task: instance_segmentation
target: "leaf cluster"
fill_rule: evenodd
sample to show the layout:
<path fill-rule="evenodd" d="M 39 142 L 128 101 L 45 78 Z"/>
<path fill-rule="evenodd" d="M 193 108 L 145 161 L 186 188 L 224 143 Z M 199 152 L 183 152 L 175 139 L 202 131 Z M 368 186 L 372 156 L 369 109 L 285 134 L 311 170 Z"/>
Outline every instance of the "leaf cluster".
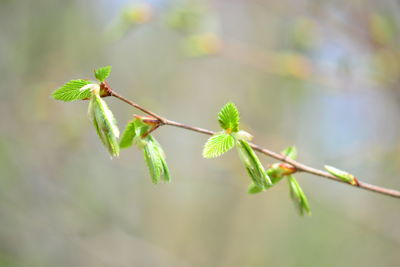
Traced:
<path fill-rule="evenodd" d="M 164 151 L 159 143 L 150 133 L 159 126 L 154 118 L 136 116 L 132 121 L 128 122 L 119 141 L 119 131 L 115 117 L 102 97 L 101 88 L 111 72 L 111 66 L 106 66 L 95 70 L 95 76 L 99 83 L 81 79 L 69 81 L 52 93 L 53 98 L 62 101 L 89 100 L 88 114 L 100 139 L 112 156 L 118 156 L 121 148 L 128 148 L 135 145 L 143 151 L 143 156 L 149 170 L 152 182 L 156 184 L 161 181 L 170 182 L 171 178 Z M 290 195 L 301 215 L 311 213 L 307 198 L 293 174 L 297 171 L 295 167 L 285 163 L 275 163 L 265 169 L 252 147 L 248 142 L 253 137 L 248 133 L 240 129 L 240 114 L 234 103 L 229 102 L 223 106 L 218 114 L 218 122 L 222 130 L 209 138 L 206 143 L 202 153 L 205 158 L 213 158 L 218 157 L 236 147 L 241 161 L 247 173 L 251 179 L 251 183 L 248 188 L 248 193 L 253 194 L 264 191 L 273 186 L 286 177 L 289 185 Z M 357 182 L 353 175 L 329 166 L 324 167 L 333 175 L 341 180 L 353 184 Z M 296 147 L 289 147 L 281 153 L 287 157 L 294 160 L 297 156 Z"/>
<path fill-rule="evenodd" d="M 224 131 L 218 133 L 209 138 L 204 147 L 203 152 L 203 156 L 206 158 L 215 158 L 225 153 L 236 146 L 240 158 L 248 174 L 257 188 L 262 191 L 273 185 L 269 177 L 257 156 L 247 141 L 247 140 L 251 139 L 251 135 L 239 129 L 240 119 L 240 114 L 236 107 L 232 102 L 229 102 L 222 107 L 218 115 L 218 121 L 221 127 Z"/>
<path fill-rule="evenodd" d="M 325 169 L 331 174 L 335 176 L 337 178 L 343 181 L 352 185 L 356 185 L 357 183 L 355 176 L 349 173 L 331 166 L 325 165 Z"/>
<path fill-rule="evenodd" d="M 112 157 L 118 156 L 120 152 L 120 148 L 127 148 L 134 144 L 143 150 L 144 158 L 149 169 L 153 183 L 157 183 L 161 180 L 169 183 L 171 179 L 170 174 L 165 158 L 165 154 L 160 145 L 151 135 L 146 135 L 150 129 L 149 125 L 145 123 L 140 119 L 136 119 L 128 123 L 120 141 L 118 141 L 119 135 L 119 130 L 114 116 L 105 101 L 101 98 L 100 85 L 107 79 L 111 72 L 111 65 L 94 70 L 94 75 L 100 84 L 90 81 L 81 79 L 77 80 L 71 80 L 53 92 L 52 95 L 53 99 L 64 101 L 89 100 L 88 114 L 100 139 L 108 150 Z"/>
<path fill-rule="evenodd" d="M 288 181 L 290 194 L 293 201 L 298 210 L 301 215 L 311 213 L 307 199 L 299 184 L 292 174 L 297 170 L 289 164 L 281 163 L 272 164 L 266 171 L 261 162 L 248 142 L 252 136 L 246 132 L 239 130 L 240 114 L 236 107 L 233 103 L 229 102 L 221 109 L 218 115 L 218 121 L 221 127 L 224 131 L 218 133 L 209 138 L 204 147 L 202 155 L 206 158 L 214 158 L 220 156 L 236 146 L 238 151 L 239 157 L 252 181 L 248 188 L 248 194 L 255 194 L 264 191 L 273 186 L 286 177 Z M 289 147 L 281 153 L 292 160 L 296 159 L 297 155 L 297 151 L 295 147 Z"/>
<path fill-rule="evenodd" d="M 141 118 L 136 118 L 129 122 L 126 127 L 122 135 L 120 142 L 120 148 L 127 148 L 135 144 L 139 148 L 143 150 L 144 158 L 149 169 L 150 174 L 152 179 L 152 182 L 156 184 L 161 181 L 170 182 L 171 178 L 168 166 L 167 166 L 165 154 L 160 144 L 148 133 L 150 129 L 150 125 L 146 124 Z"/>

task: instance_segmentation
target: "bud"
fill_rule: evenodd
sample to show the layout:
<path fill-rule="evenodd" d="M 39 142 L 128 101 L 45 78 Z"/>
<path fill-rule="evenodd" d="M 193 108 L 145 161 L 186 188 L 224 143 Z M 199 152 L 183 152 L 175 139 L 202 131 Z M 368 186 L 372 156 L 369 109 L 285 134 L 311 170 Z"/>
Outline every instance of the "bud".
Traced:
<path fill-rule="evenodd" d="M 325 169 L 331 174 L 343 181 L 348 183 L 352 185 L 358 185 L 358 181 L 357 180 L 353 175 L 341 170 L 331 166 L 325 165 Z"/>
<path fill-rule="evenodd" d="M 144 123 L 150 126 L 156 126 L 160 124 L 160 120 L 150 116 L 144 116 L 134 115 L 135 119 L 139 119 L 140 120 Z"/>
<path fill-rule="evenodd" d="M 253 137 L 250 133 L 249 133 L 245 131 L 241 130 L 236 133 L 234 133 L 235 137 L 238 139 L 246 140 L 247 141 L 251 141 Z"/>

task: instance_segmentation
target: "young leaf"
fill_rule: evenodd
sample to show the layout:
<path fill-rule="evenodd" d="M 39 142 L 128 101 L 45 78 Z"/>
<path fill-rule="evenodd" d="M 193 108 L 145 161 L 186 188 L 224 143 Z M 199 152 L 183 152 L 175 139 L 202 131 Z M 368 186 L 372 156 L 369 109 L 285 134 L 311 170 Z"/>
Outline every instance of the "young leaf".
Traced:
<path fill-rule="evenodd" d="M 146 142 L 142 138 L 143 135 L 149 130 L 149 126 L 142 121 L 141 119 L 137 118 L 135 118 L 135 119 L 129 122 L 126 126 L 121 138 L 120 143 L 120 148 L 127 148 L 135 144 L 142 148 L 143 146 Z"/>
<path fill-rule="evenodd" d="M 297 151 L 296 147 L 292 146 L 291 146 L 287 148 L 281 152 L 282 154 L 291 159 L 294 160 L 297 158 Z"/>
<path fill-rule="evenodd" d="M 353 185 L 355 185 L 357 184 L 357 180 L 356 179 L 353 175 L 341 170 L 331 166 L 325 165 L 325 169 L 331 174 L 343 181 L 349 183 Z"/>
<path fill-rule="evenodd" d="M 160 180 L 163 169 L 163 165 L 160 159 L 159 154 L 156 150 L 154 146 L 154 142 L 148 141 L 144 147 L 143 146 L 144 157 L 148 167 L 152 179 L 152 183 L 157 184 Z"/>
<path fill-rule="evenodd" d="M 161 161 L 163 169 L 162 175 L 163 173 L 163 178 L 164 182 L 169 183 L 171 182 L 171 178 L 169 169 L 167 164 L 165 158 L 161 158 Z"/>
<path fill-rule="evenodd" d="M 80 89 L 83 87 L 93 83 L 93 82 L 85 80 L 80 79 L 78 80 L 72 80 L 65 84 L 61 87 L 56 90 L 52 93 L 52 97 L 57 100 L 65 101 L 67 102 L 77 100 L 82 100 L 90 97 L 91 93 L 90 88 L 81 91 Z"/>
<path fill-rule="evenodd" d="M 307 199 L 303 191 L 295 178 L 291 175 L 289 176 L 288 177 L 288 181 L 290 193 L 290 195 L 300 214 L 301 215 L 305 214 L 306 213 L 311 216 L 311 212 L 309 204 Z"/>
<path fill-rule="evenodd" d="M 160 144 L 150 135 L 147 138 L 153 142 L 155 150 L 157 151 L 159 158 L 162 164 L 162 177 L 165 182 L 169 183 L 171 180 L 169 169 L 165 159 L 165 154 Z"/>
<path fill-rule="evenodd" d="M 251 183 L 248 188 L 248 193 L 251 194 L 256 194 L 261 192 L 265 190 L 264 188 L 260 187 L 254 183 Z"/>
<path fill-rule="evenodd" d="M 249 175 L 252 179 L 255 184 L 263 189 L 271 187 L 272 185 L 270 178 L 265 171 L 261 163 L 253 150 L 247 142 L 243 140 L 238 140 L 237 146 L 240 158 L 245 166 L 246 169 Z"/>
<path fill-rule="evenodd" d="M 106 66 L 95 70 L 95 75 L 96 79 L 100 81 L 100 82 L 104 82 L 106 78 L 110 75 L 112 66 Z"/>
<path fill-rule="evenodd" d="M 119 146 L 117 138 L 119 137 L 119 130 L 117 126 L 116 121 L 111 111 L 104 100 L 103 101 L 97 92 L 93 92 L 90 99 L 89 108 L 89 115 L 92 120 L 99 137 L 103 143 L 107 148 L 112 156 L 119 156 Z"/>
<path fill-rule="evenodd" d="M 239 112 L 233 102 L 229 102 L 224 106 L 223 106 L 218 115 L 218 120 L 221 127 L 229 133 L 232 132 L 238 132 L 239 130 L 239 125 L 240 117 Z"/>
<path fill-rule="evenodd" d="M 128 122 L 124 131 L 121 137 L 120 143 L 119 144 L 120 148 L 127 148 L 131 146 L 133 142 L 133 138 L 134 138 L 136 133 L 135 128 L 136 130 L 134 121 L 130 121 L 132 122 Z"/>
<path fill-rule="evenodd" d="M 235 140 L 233 136 L 229 134 L 223 133 L 219 133 L 209 138 L 204 147 L 203 152 L 203 157 L 206 158 L 213 158 L 217 157 L 230 150 L 235 144 Z"/>
<path fill-rule="evenodd" d="M 150 127 L 149 125 L 145 123 L 139 118 L 135 118 L 134 122 L 136 135 L 135 136 L 135 137 L 140 138 L 149 131 Z"/>
<path fill-rule="evenodd" d="M 157 184 L 161 179 L 166 182 L 170 182 L 171 180 L 169 169 L 165 159 L 165 154 L 160 144 L 150 135 L 143 138 L 143 135 L 148 132 L 150 126 L 145 123 L 139 118 L 135 118 L 134 120 L 128 123 L 120 141 L 120 147 L 125 148 L 131 146 L 133 142 L 141 149 L 143 149 L 144 158 L 148 167 L 153 183 Z"/>
<path fill-rule="evenodd" d="M 165 157 L 164 151 L 162 150 L 161 145 L 150 135 L 145 138 L 145 144 L 143 148 L 145 160 L 148 166 L 153 183 L 157 184 L 162 178 L 164 182 L 170 183 L 171 179 L 169 169 L 166 162 Z"/>

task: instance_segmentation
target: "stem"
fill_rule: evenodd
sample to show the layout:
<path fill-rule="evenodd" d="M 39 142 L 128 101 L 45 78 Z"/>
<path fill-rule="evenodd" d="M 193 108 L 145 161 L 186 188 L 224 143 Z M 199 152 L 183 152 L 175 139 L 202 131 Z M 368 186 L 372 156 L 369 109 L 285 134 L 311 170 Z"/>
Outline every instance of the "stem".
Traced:
<path fill-rule="evenodd" d="M 303 172 L 311 174 L 347 184 L 348 185 L 378 193 L 396 198 L 400 198 L 400 191 L 385 188 L 363 182 L 357 180 L 357 182 L 354 186 L 339 179 L 327 172 L 317 169 L 311 167 L 304 164 L 288 158 L 281 154 L 261 147 L 250 142 L 250 146 L 255 150 L 265 155 L 283 162 L 285 162 L 295 167 L 297 171 Z M 110 94 L 115 97 L 132 106 L 149 115 L 150 115 L 159 120 L 162 125 L 168 125 L 173 126 L 191 131 L 200 133 L 208 135 L 214 135 L 215 132 L 205 129 L 191 126 L 170 120 L 156 114 L 149 110 L 142 107 L 136 103 L 126 98 L 111 90 Z"/>
<path fill-rule="evenodd" d="M 153 117 L 157 119 L 163 124 L 167 121 L 166 119 L 144 108 L 132 101 L 122 96 L 111 90 L 110 93 L 110 95 L 115 97 L 128 104 L 132 106 Z"/>

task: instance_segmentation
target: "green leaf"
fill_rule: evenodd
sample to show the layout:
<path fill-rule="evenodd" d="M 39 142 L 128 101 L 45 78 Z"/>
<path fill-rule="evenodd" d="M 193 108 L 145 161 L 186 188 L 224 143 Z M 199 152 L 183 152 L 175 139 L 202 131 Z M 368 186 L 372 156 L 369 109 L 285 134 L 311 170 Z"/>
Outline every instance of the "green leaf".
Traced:
<path fill-rule="evenodd" d="M 161 158 L 162 165 L 163 169 L 163 178 L 164 182 L 169 183 L 171 182 L 171 178 L 169 169 L 167 164 L 165 158 Z"/>
<path fill-rule="evenodd" d="M 239 130 L 239 125 L 240 117 L 239 112 L 236 107 L 234 103 L 230 102 L 228 102 L 220 111 L 218 115 L 218 120 L 221 127 L 229 133 L 232 132 L 238 132 Z"/>
<path fill-rule="evenodd" d="M 119 146 L 117 138 L 119 137 L 119 130 L 115 119 L 111 111 L 108 107 L 105 101 L 99 96 L 98 92 L 93 92 L 90 99 L 89 108 L 89 115 L 92 120 L 98 135 L 103 143 L 107 148 L 112 156 L 119 156 Z"/>
<path fill-rule="evenodd" d="M 356 179 L 354 176 L 354 175 L 348 173 L 331 166 L 325 165 L 325 169 L 331 174 L 343 181 L 349 183 L 353 185 L 355 185 L 357 184 Z"/>
<path fill-rule="evenodd" d="M 124 132 L 121 138 L 120 145 L 121 148 L 125 148 L 131 146 L 133 143 L 143 150 L 144 158 L 149 170 L 152 182 L 156 184 L 160 182 L 161 178 L 165 182 L 169 183 L 171 180 L 169 169 L 165 159 L 165 154 L 160 144 L 150 134 L 145 137 L 141 137 L 148 132 L 150 126 L 145 123 L 139 118 L 135 118 L 134 120 L 129 122 L 126 127 Z"/>
<path fill-rule="evenodd" d="M 264 189 L 271 187 L 272 183 L 270 179 L 260 161 L 253 150 L 247 142 L 243 140 L 239 140 L 237 144 L 238 152 L 239 152 L 239 156 L 241 160 L 245 166 L 246 170 L 253 181 L 256 185 Z"/>
<path fill-rule="evenodd" d="M 307 199 L 303 191 L 295 178 L 291 175 L 289 176 L 288 177 L 288 181 L 290 193 L 290 195 L 294 203 L 298 210 L 300 215 L 304 215 L 304 213 L 306 213 L 311 216 L 311 212 L 309 204 Z"/>
<path fill-rule="evenodd" d="M 297 158 L 297 151 L 296 147 L 292 146 L 291 146 L 287 148 L 281 152 L 282 154 L 291 159 L 294 160 Z"/>
<path fill-rule="evenodd" d="M 150 141 L 146 143 L 147 144 L 143 147 L 144 157 L 146 162 L 152 179 L 153 184 L 157 184 L 160 180 L 163 169 L 163 165 L 158 153 L 155 148 L 153 142 Z"/>
<path fill-rule="evenodd" d="M 127 123 L 127 124 L 123 133 L 119 144 L 121 149 L 122 148 L 127 148 L 135 144 L 142 148 L 146 142 L 146 141 L 141 138 L 149 129 L 149 125 L 145 124 L 141 119 L 137 118 L 135 118 L 135 119 Z"/>
<path fill-rule="evenodd" d="M 171 179 L 169 169 L 165 159 L 165 154 L 161 146 L 153 137 L 149 135 L 145 138 L 146 142 L 143 148 L 144 154 L 145 159 L 148 166 L 153 183 L 157 184 L 162 178 L 164 182 L 170 183 Z"/>
<path fill-rule="evenodd" d="M 149 131 L 150 127 L 149 125 L 145 123 L 139 118 L 135 118 L 134 123 L 135 125 L 136 133 L 135 137 L 140 137 L 147 133 Z"/>
<path fill-rule="evenodd" d="M 120 143 L 119 144 L 120 148 L 127 148 L 131 146 L 132 146 L 133 140 L 136 134 L 134 121 L 130 121 L 132 122 L 128 122 L 124 131 L 121 137 Z"/>
<path fill-rule="evenodd" d="M 169 169 L 168 166 L 166 162 L 166 157 L 164 152 L 160 144 L 150 135 L 148 137 L 154 144 L 155 149 L 157 152 L 159 156 L 160 160 L 162 164 L 162 177 L 164 181 L 168 183 L 172 181 L 171 180 Z"/>
<path fill-rule="evenodd" d="M 229 134 L 223 133 L 219 133 L 209 138 L 204 147 L 203 152 L 203 157 L 206 158 L 214 158 L 219 156 L 230 150 L 235 144 L 235 140 L 233 136 Z"/>
<path fill-rule="evenodd" d="M 61 87 L 56 90 L 52 93 L 52 97 L 57 100 L 65 101 L 67 102 L 77 100 L 82 100 L 90 97 L 91 93 L 90 88 L 81 91 L 80 89 L 85 86 L 93 83 L 93 82 L 85 80 L 80 79 L 78 80 L 72 80 L 65 84 Z"/>
<path fill-rule="evenodd" d="M 251 183 L 248 188 L 248 193 L 251 194 L 256 194 L 261 192 L 265 190 L 264 188 L 260 187 L 254 183 Z"/>
<path fill-rule="evenodd" d="M 100 81 L 100 82 L 104 82 L 106 78 L 110 75 L 112 66 L 106 66 L 95 70 L 95 75 L 96 79 Z"/>

